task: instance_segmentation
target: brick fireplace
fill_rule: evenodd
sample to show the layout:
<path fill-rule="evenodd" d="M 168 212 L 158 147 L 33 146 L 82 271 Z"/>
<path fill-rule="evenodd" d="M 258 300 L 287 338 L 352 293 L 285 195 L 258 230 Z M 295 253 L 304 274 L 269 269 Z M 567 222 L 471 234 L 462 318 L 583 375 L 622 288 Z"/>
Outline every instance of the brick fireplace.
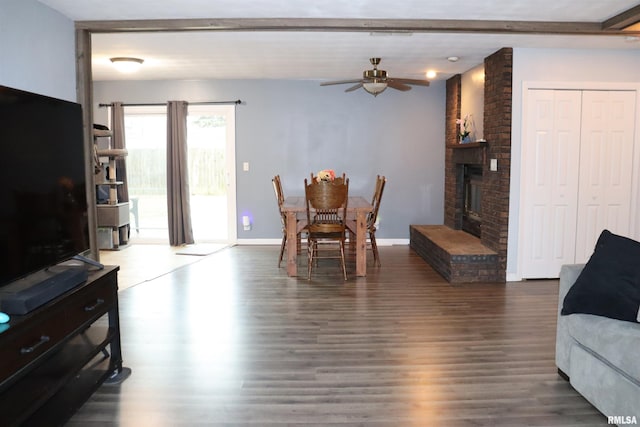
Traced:
<path fill-rule="evenodd" d="M 447 81 L 446 107 L 445 156 L 444 225 L 424 226 L 410 226 L 411 247 L 451 282 L 506 282 L 506 268 L 510 174 L 511 158 L 512 48 L 504 48 L 485 58 L 484 109 L 484 137 L 487 143 L 458 144 L 456 118 L 461 117 L 461 75 L 454 76 Z M 465 165 L 479 168 L 481 178 L 475 177 L 480 198 L 479 205 L 479 224 L 466 224 L 464 174 Z M 490 159 L 495 159 L 497 170 L 489 170 Z"/>

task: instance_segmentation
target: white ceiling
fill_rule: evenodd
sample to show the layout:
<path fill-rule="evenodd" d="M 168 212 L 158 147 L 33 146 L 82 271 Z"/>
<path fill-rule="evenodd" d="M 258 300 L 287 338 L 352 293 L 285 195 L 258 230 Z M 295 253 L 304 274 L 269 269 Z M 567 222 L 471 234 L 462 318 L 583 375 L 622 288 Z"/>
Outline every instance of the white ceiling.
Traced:
<path fill-rule="evenodd" d="M 436 79 L 445 79 L 456 73 L 461 73 L 481 63 L 485 57 L 503 47 L 606 49 L 640 49 L 640 43 L 622 36 L 600 35 L 548 35 L 497 33 L 435 32 L 297 31 L 188 31 L 184 32 L 152 32 L 94 33 L 92 40 L 93 80 L 230 79 L 297 79 L 328 80 L 360 78 L 363 70 L 370 68 L 368 57 L 382 57 L 381 67 L 392 77 L 423 78 L 427 70 L 432 69 L 438 72 Z M 638 5 L 635 0 L 496 0 L 481 3 L 476 0 L 328 0 L 313 2 L 302 0 L 111 0 L 107 4 L 102 0 L 38 0 L 75 21 L 187 19 L 302 18 L 339 18 L 401 20 L 412 19 L 431 20 L 579 22 L 600 23 Z M 123 75 L 115 72 L 108 58 L 117 56 L 133 56 L 145 59 L 142 69 L 136 74 Z M 452 55 L 461 59 L 455 64 L 446 60 Z"/>

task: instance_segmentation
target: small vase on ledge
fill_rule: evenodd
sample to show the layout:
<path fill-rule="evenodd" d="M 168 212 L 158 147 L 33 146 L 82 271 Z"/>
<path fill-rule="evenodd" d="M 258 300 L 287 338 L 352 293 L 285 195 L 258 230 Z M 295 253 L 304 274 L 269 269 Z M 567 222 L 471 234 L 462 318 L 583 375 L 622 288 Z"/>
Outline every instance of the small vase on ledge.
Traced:
<path fill-rule="evenodd" d="M 462 144 L 466 144 L 472 142 L 471 139 L 472 138 L 468 135 L 461 137 L 460 142 Z"/>

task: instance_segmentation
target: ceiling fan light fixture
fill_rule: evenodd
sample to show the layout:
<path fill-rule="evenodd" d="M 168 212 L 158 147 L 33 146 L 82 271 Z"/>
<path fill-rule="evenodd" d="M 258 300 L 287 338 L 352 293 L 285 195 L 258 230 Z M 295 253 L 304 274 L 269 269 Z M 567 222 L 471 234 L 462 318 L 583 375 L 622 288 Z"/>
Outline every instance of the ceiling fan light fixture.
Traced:
<path fill-rule="evenodd" d="M 411 89 L 411 85 L 429 86 L 429 81 L 427 80 L 408 78 L 388 78 L 386 71 L 377 68 L 381 59 L 373 57 L 369 59 L 374 69 L 365 70 L 361 79 L 352 79 L 327 82 L 320 82 L 321 86 L 340 84 L 346 84 L 348 83 L 353 85 L 345 90 L 345 92 L 351 92 L 361 88 L 372 95 L 376 96 L 384 91 L 388 87 L 397 90 L 405 92 Z"/>
<path fill-rule="evenodd" d="M 370 82 L 364 82 L 363 84 L 363 88 L 369 93 L 375 96 L 376 96 L 381 93 L 387 88 L 387 83 L 384 81 L 374 80 Z"/>
<path fill-rule="evenodd" d="M 132 73 L 138 71 L 144 61 L 143 59 L 131 57 L 114 57 L 109 59 L 117 70 L 123 73 Z"/>

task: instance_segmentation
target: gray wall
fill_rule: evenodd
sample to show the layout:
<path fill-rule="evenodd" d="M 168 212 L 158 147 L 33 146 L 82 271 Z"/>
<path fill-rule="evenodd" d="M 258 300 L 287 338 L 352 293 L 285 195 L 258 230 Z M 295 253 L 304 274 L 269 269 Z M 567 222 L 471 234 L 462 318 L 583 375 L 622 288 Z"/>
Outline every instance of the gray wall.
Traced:
<path fill-rule="evenodd" d="M 76 101 L 75 29 L 72 21 L 55 11 L 34 0 L 1 0 L 0 5 L 0 84 L 3 85 L 72 101 Z"/>
<path fill-rule="evenodd" d="M 179 99 L 193 102 L 242 99 L 242 104 L 236 108 L 237 213 L 249 212 L 253 218 L 252 230 L 247 232 L 238 227 L 238 239 L 275 239 L 281 237 L 280 224 L 270 179 L 276 174 L 281 174 L 285 195 L 303 195 L 303 179 L 319 169 L 332 168 L 338 173 L 346 172 L 350 179 L 350 193 L 371 197 L 375 174 L 385 174 L 388 180 L 381 208 L 381 227 L 377 235 L 380 239 L 408 240 L 410 224 L 441 224 L 443 220 L 445 82 L 435 82 L 428 88 L 417 87 L 404 93 L 389 89 L 376 98 L 362 91 L 346 94 L 343 86 L 321 87 L 314 81 L 233 80 L 229 81 L 126 81 L 94 82 L 94 113 L 96 121 L 106 123 L 106 110 L 97 108 L 97 104 L 118 101 L 133 103 L 156 102 Z M 242 162 L 250 162 L 250 171 L 242 172 Z"/>

